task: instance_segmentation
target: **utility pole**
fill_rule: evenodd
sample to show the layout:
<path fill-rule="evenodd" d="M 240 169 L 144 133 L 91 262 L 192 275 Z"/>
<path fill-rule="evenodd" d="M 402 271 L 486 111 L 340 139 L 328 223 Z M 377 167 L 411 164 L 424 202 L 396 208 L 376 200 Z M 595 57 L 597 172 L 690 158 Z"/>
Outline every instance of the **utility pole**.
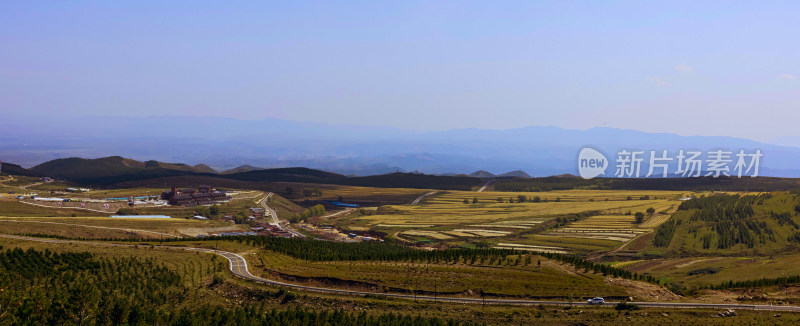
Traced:
<path fill-rule="evenodd" d="M 438 294 L 438 284 L 437 279 L 434 279 L 435 285 L 434 302 L 438 301 L 437 300 Z"/>
<path fill-rule="evenodd" d="M 481 291 L 482 301 L 482 306 L 484 309 L 486 304 L 485 297 L 485 286 L 484 284 Z"/>
<path fill-rule="evenodd" d="M 415 283 L 413 291 L 414 295 L 414 301 L 417 302 L 417 294 L 418 282 L 418 278 L 415 278 L 414 283 Z"/>

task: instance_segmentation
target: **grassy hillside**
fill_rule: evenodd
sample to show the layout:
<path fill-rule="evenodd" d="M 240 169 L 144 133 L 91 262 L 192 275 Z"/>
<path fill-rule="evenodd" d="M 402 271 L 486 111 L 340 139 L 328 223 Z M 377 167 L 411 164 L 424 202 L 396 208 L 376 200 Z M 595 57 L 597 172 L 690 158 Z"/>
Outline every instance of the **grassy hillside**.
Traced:
<path fill-rule="evenodd" d="M 113 182 L 119 182 L 118 180 L 151 178 L 160 176 L 175 175 L 190 173 L 203 173 L 216 172 L 204 165 L 192 166 L 179 163 L 165 163 L 154 161 L 141 162 L 117 156 L 99 158 L 97 159 L 68 158 L 49 161 L 36 166 L 29 170 L 41 175 L 72 180 L 87 183 L 96 183 L 103 184 Z"/>
<path fill-rule="evenodd" d="M 462 176 L 442 176 L 407 173 L 398 173 L 349 178 L 341 183 L 343 184 L 356 186 L 373 187 L 406 188 L 429 189 L 458 190 L 470 190 L 474 187 L 478 186 L 482 183 L 481 179 L 477 178 Z"/>
<path fill-rule="evenodd" d="M 658 227 L 648 250 L 652 253 L 662 253 L 666 256 L 729 255 L 768 255 L 796 251 L 800 246 L 800 218 L 798 214 L 800 199 L 797 194 L 783 193 L 766 193 L 758 195 L 719 195 L 685 201 L 680 205 L 677 213 L 669 220 Z"/>
<path fill-rule="evenodd" d="M 306 182 L 329 183 L 334 183 L 348 179 L 345 176 L 334 173 L 300 167 L 293 167 L 291 168 L 283 168 L 256 170 L 225 175 L 223 176 L 229 179 L 247 181 L 292 182 Z"/>
<path fill-rule="evenodd" d="M 38 173 L 21 167 L 21 166 L 14 164 L 2 162 L 0 164 L 2 167 L 0 175 L 7 175 L 28 176 L 32 176 L 37 177 L 42 176 Z"/>

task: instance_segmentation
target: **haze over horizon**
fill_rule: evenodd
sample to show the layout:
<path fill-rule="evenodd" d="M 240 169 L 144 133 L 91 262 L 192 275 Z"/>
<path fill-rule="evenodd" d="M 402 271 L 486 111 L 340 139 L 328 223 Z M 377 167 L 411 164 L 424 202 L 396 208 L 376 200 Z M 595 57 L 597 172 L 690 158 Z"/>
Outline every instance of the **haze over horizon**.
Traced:
<path fill-rule="evenodd" d="M 792 41 L 800 25 L 795 17 L 799 4 L 792 2 L 761 4 L 718 2 L 623 3 L 518 2 L 487 5 L 481 2 L 328 3 L 316 2 L 226 4 L 193 1 L 193 5 L 127 2 L 75 2 L 40 5 L 29 3 L 7 3 L 0 13 L 0 97 L 0 111 L 6 117 L 22 114 L 28 117 L 57 116 L 218 116 L 247 120 L 268 118 L 434 131 L 468 128 L 511 129 L 529 126 L 552 126 L 579 130 L 607 127 L 682 135 L 729 136 L 800 147 L 800 129 L 795 128 L 800 100 L 800 45 Z"/>

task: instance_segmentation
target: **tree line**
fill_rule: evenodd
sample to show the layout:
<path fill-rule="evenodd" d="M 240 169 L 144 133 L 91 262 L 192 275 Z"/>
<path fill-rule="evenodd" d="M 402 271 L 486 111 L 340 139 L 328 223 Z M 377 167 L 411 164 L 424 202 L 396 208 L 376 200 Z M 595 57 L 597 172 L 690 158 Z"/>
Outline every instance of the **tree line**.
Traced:
<path fill-rule="evenodd" d="M 800 275 L 793 275 L 795 276 L 790 276 L 774 278 L 764 278 L 752 280 L 738 281 L 728 281 L 717 284 L 698 287 L 698 289 L 709 289 L 720 290 L 725 289 L 748 288 L 772 286 L 775 286 L 800 283 Z"/>
<path fill-rule="evenodd" d="M 470 249 L 466 248 L 453 248 L 441 250 L 421 250 L 399 245 L 382 242 L 335 242 L 294 238 L 266 237 L 239 237 L 232 240 L 248 243 L 248 245 L 259 246 L 265 249 L 308 261 L 399 261 L 425 263 L 453 263 L 462 262 L 473 265 L 481 265 L 512 261 L 517 264 L 522 261 L 522 255 L 526 256 L 530 253 L 507 249 L 483 248 Z M 648 275 L 642 275 L 601 263 L 595 263 L 584 259 L 577 255 L 568 255 L 556 253 L 536 253 L 538 256 L 572 265 L 577 269 L 582 269 L 609 276 L 658 283 L 658 280 Z"/>
<path fill-rule="evenodd" d="M 188 284 L 180 274 L 153 260 L 133 257 L 113 258 L 98 257 L 90 253 L 55 253 L 48 251 L 15 249 L 0 251 L 0 301 L 0 324 L 7 325 L 365 325 L 478 325 L 474 323 L 392 313 L 372 314 L 320 309 L 310 310 L 291 306 L 284 310 L 270 309 L 263 304 L 249 304 L 233 308 L 217 306 L 184 304 L 198 301 L 196 285 Z M 294 299 L 297 295 L 281 290 L 266 294 L 273 297 L 283 296 L 284 304 Z"/>

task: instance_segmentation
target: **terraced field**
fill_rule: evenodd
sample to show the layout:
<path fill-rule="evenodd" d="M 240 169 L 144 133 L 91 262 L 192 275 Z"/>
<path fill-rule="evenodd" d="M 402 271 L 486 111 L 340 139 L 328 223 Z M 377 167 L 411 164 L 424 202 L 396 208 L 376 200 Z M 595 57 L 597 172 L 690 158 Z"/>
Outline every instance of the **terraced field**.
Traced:
<path fill-rule="evenodd" d="M 652 231 L 648 228 L 641 228 L 640 225 L 634 224 L 634 215 L 597 215 L 575 222 L 571 223 L 565 227 L 551 231 L 545 234 L 555 235 L 563 237 L 570 237 L 596 239 L 602 239 L 625 242 L 630 240 L 641 234 Z"/>
<path fill-rule="evenodd" d="M 670 209 L 684 193 L 668 191 L 620 191 L 570 190 L 539 193 L 446 191 L 426 197 L 424 202 L 418 205 L 388 205 L 380 207 L 375 213 L 348 220 L 344 226 L 355 230 L 376 229 L 397 235 L 411 241 L 444 241 L 487 238 L 500 240 L 538 232 L 547 229 L 548 222 L 560 216 L 592 211 L 608 215 L 604 217 L 592 217 L 547 234 L 564 238 L 577 238 L 611 240 L 618 245 L 650 230 L 665 220 L 660 217 L 640 226 L 633 226 L 633 216 L 625 213 L 643 211 L 652 206 L 658 211 Z M 614 245 L 603 244 L 601 248 L 614 248 Z M 573 250 L 566 248 L 559 248 L 554 250 Z M 529 243 L 519 243 L 527 245 L 540 245 Z"/>
<path fill-rule="evenodd" d="M 653 194 L 650 198 L 660 198 L 647 200 L 627 200 L 628 192 L 614 195 L 607 191 L 600 191 L 593 197 L 590 191 L 579 191 L 569 191 L 549 192 L 544 196 L 552 197 L 546 202 L 520 202 L 508 203 L 509 198 L 516 200 L 517 196 L 532 197 L 541 193 L 512 193 L 484 192 L 480 193 L 470 192 L 447 192 L 428 197 L 427 201 L 422 205 L 409 206 L 405 205 L 390 205 L 372 215 L 359 218 L 360 226 L 366 225 L 375 226 L 432 225 L 436 226 L 449 225 L 477 225 L 505 221 L 506 225 L 525 226 L 538 218 L 563 214 L 570 214 L 596 210 L 621 214 L 627 211 L 645 211 L 648 207 L 665 208 L 670 206 L 675 202 L 671 199 L 680 194 L 676 192 L 648 192 Z M 478 198 L 478 203 L 472 204 L 472 198 Z M 506 202 L 499 202 L 498 198 L 504 199 Z M 616 198 L 606 202 L 605 198 Z M 562 198 L 556 203 L 555 198 Z M 466 198 L 470 203 L 464 204 Z"/>
<path fill-rule="evenodd" d="M 513 244 L 533 246 L 526 250 L 535 251 L 576 252 L 596 252 L 612 250 L 642 235 L 650 232 L 656 227 L 665 222 L 677 206 L 677 202 L 667 201 L 665 202 L 654 202 L 652 207 L 658 212 L 647 217 L 643 223 L 636 225 L 634 215 L 595 215 L 570 223 L 563 227 L 551 230 L 535 235 L 525 235 L 521 241 L 516 240 L 506 244 L 503 248 L 511 248 Z"/>

